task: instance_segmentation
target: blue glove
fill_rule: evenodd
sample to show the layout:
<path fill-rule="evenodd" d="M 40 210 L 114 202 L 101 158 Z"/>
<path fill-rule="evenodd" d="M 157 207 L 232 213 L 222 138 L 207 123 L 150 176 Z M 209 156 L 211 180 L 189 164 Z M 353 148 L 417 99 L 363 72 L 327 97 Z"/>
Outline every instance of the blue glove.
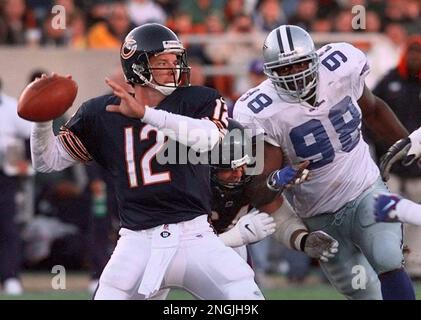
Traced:
<path fill-rule="evenodd" d="M 399 196 L 392 194 L 380 194 L 375 197 L 374 210 L 375 220 L 378 222 L 399 222 L 398 217 L 394 211 L 397 205 L 401 199 Z"/>
<path fill-rule="evenodd" d="M 277 187 L 282 189 L 283 188 L 287 185 L 293 182 L 297 174 L 298 170 L 289 165 L 279 170 L 277 170 L 273 173 L 272 177 L 273 185 Z"/>

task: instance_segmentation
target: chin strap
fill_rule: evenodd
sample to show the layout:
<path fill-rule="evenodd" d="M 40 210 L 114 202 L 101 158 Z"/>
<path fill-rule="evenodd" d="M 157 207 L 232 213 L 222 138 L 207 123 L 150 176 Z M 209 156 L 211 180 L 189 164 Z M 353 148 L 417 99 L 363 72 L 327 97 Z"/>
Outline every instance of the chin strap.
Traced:
<path fill-rule="evenodd" d="M 174 92 L 177 87 L 174 86 L 174 87 L 161 86 L 153 83 L 145 78 L 144 76 L 139 73 L 138 75 L 140 78 L 144 83 L 144 85 L 148 86 L 158 91 L 164 95 L 167 96 Z M 173 82 L 172 84 L 174 85 Z"/>

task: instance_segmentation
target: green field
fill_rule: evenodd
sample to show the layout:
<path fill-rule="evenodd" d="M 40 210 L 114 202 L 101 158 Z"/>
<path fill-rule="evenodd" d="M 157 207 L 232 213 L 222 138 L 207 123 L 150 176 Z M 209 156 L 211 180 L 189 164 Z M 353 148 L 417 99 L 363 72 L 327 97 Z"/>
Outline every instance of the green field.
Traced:
<path fill-rule="evenodd" d="M 293 286 L 285 287 L 277 289 L 267 289 L 263 290 L 265 295 L 268 300 L 340 300 L 345 299 L 335 291 L 330 285 L 324 284 L 315 284 L 317 285 Z M 90 295 L 85 291 L 63 290 L 58 291 L 44 292 L 29 292 L 17 297 L 15 296 L 9 296 L 0 294 L 0 300 L 69 300 L 86 300 L 90 299 Z M 173 290 L 168 299 L 175 300 L 181 300 L 192 299 L 191 295 L 183 291 L 177 290 Z M 418 300 L 421 296 L 421 281 L 415 284 Z"/>

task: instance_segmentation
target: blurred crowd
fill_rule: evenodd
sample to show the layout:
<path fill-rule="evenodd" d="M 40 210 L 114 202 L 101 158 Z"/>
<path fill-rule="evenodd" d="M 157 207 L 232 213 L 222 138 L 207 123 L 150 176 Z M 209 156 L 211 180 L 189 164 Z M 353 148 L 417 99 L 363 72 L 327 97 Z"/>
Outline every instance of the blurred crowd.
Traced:
<path fill-rule="evenodd" d="M 127 32 L 135 26 L 150 22 L 156 22 L 166 24 L 175 31 L 189 48 L 189 56 L 197 59 L 200 64 L 214 67 L 227 66 L 244 71 L 251 58 L 259 56 L 261 44 L 265 34 L 276 26 L 287 23 L 298 25 L 311 32 L 330 33 L 384 33 L 390 40 L 390 55 L 379 60 L 377 53 L 373 58 L 381 72 L 387 71 L 383 64 L 394 64 L 407 35 L 418 31 L 421 24 L 420 4 L 419 0 L 173 0 L 50 0 L 0 0 L 0 45 L 42 47 L 62 47 L 82 49 L 118 49 Z M 229 100 L 234 101 L 244 89 L 244 85 L 236 75 L 233 82 L 232 73 L 225 69 L 219 72 L 214 72 L 206 79 L 206 84 L 215 87 Z M 363 5 L 366 11 L 365 29 L 353 29 L 352 21 L 355 16 L 351 9 L 357 5 Z M 194 41 L 194 37 L 216 36 L 231 36 L 235 41 L 226 42 L 202 43 Z M 64 7 L 65 19 L 60 17 L 61 10 L 51 10 L 56 5 Z M 376 78 L 368 85 L 374 85 Z M 366 51 L 374 48 L 362 48 Z M 241 42 L 245 37 L 248 42 Z"/>
<path fill-rule="evenodd" d="M 235 33 L 268 32 L 276 26 L 287 23 L 298 25 L 311 32 L 353 32 L 351 21 L 354 15 L 351 8 L 356 5 L 363 5 L 366 9 L 366 30 L 358 30 L 369 32 L 384 32 L 394 39 L 397 33 L 411 32 L 419 28 L 421 22 L 420 3 L 416 0 L 170 0 L 55 0 L 0 0 L 0 44 L 13 45 L 48 46 L 64 46 L 78 48 L 118 48 L 127 31 L 135 26 L 150 22 L 165 23 L 180 35 L 189 34 L 210 34 L 231 32 Z M 51 21 L 59 12 L 51 9 L 55 4 L 65 8 L 65 28 L 53 28 Z"/>
<path fill-rule="evenodd" d="M 176 32 L 188 47 L 189 64 L 192 68 L 191 80 L 193 84 L 215 87 L 232 103 L 240 94 L 264 80 L 263 63 L 260 59 L 262 38 L 275 27 L 286 23 L 298 25 L 313 33 L 372 33 L 386 35 L 389 46 L 378 48 L 365 48 L 363 43 L 358 44 L 369 56 L 375 76 L 368 84 L 381 97 L 397 107 L 398 116 L 411 131 L 421 125 L 421 119 L 416 112 L 421 106 L 420 79 L 407 72 L 420 73 L 420 64 L 408 64 L 407 45 L 414 42 L 419 44 L 415 49 L 420 55 L 421 38 L 410 38 L 414 34 L 421 34 L 421 2 L 417 0 L 134 0 L 121 1 L 101 0 L 0 0 L 0 46 L 59 47 L 78 49 L 107 49 L 118 50 L 127 32 L 135 26 L 150 22 L 164 23 Z M 20 171 L 10 174 L 5 171 L 3 155 L 11 154 L 3 139 L 6 134 L 0 130 L 0 188 L 0 204 L 3 211 L 10 207 L 10 215 L 0 219 L 0 252 L 6 243 L 6 236 L 15 239 L 18 232 L 21 236 L 24 244 L 14 243 L 13 251 L 20 245 L 22 256 L 10 253 L 7 264 L 0 265 L 0 283 L 8 293 L 21 293 L 20 283 L 6 281 L 18 279 L 20 267 L 46 269 L 60 263 L 74 269 L 89 268 L 94 285 L 112 251 L 118 226 L 113 224 L 117 215 L 112 187 L 108 177 L 95 165 L 74 167 L 60 173 L 35 175 L 25 166 L 19 165 Z M 256 270 L 259 275 L 270 273 L 286 273 L 291 281 L 303 281 L 315 263 L 301 253 L 288 251 L 270 239 L 253 246 Z M 353 29 L 352 22 L 355 15 L 351 8 L 362 4 L 366 9 L 366 29 Z M 55 4 L 65 7 L 65 28 L 54 28 L 53 19 L 57 19 L 58 12 L 50 10 Z M 248 42 L 195 41 L 195 37 L 208 37 L 230 36 L 234 39 L 248 38 Z M 414 179 L 418 193 L 411 198 L 421 202 L 421 174 L 411 173 L 409 178 L 398 172 L 406 181 Z M 414 257 L 412 276 L 421 277 L 421 252 Z M 15 107 L 15 103 L 0 91 L 0 118 L 6 103 Z M 20 154 L 17 159 L 29 161 L 28 146 L 19 146 Z M 32 80 L 42 72 L 34 69 L 28 80 Z M 54 123 L 57 130 L 67 119 L 59 119 Z M 35 215 L 21 216 L 24 210 L 34 211 Z M 408 190 L 400 186 L 396 191 L 407 195 Z M 240 77 L 236 73 L 239 68 L 245 71 Z M 1 74 L 2 80 L 7 81 L 7 74 Z M 217 69 L 226 65 L 233 69 Z M 11 222 L 16 223 L 17 228 L 11 226 Z"/>

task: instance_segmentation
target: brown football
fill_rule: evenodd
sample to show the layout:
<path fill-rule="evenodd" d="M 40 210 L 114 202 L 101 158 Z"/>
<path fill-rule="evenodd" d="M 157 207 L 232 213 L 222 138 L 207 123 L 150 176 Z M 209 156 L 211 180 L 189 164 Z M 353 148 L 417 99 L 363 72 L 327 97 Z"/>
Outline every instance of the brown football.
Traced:
<path fill-rule="evenodd" d="M 35 80 L 26 87 L 19 98 L 17 111 L 19 116 L 24 119 L 36 122 L 42 122 L 52 120 L 61 116 L 72 106 L 77 94 L 78 87 L 75 81 L 62 76 L 55 75 Z"/>

